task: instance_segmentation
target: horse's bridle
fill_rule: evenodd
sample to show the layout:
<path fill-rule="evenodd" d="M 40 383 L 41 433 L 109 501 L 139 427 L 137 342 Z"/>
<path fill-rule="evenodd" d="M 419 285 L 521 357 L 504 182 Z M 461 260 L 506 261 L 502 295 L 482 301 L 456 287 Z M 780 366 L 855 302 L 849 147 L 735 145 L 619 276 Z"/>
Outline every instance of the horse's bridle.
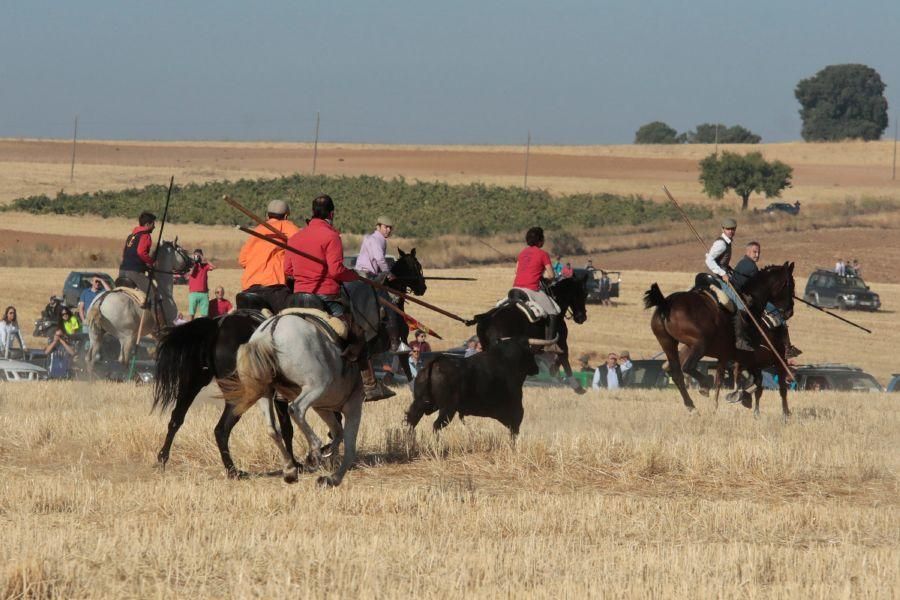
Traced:
<path fill-rule="evenodd" d="M 151 267 L 148 269 L 155 273 L 158 273 L 174 275 L 182 275 L 191 270 L 194 262 L 188 253 L 180 246 L 172 242 L 164 242 L 164 244 L 171 244 L 176 253 L 183 258 L 186 266 L 183 270 L 171 270 L 159 269 L 155 267 Z"/>

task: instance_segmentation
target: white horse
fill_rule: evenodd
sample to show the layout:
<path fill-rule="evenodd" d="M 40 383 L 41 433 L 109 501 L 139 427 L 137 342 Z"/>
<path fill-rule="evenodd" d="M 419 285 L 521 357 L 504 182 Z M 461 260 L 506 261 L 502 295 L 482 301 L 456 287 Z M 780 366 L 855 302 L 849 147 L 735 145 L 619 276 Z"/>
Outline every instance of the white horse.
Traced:
<path fill-rule="evenodd" d="M 90 347 L 87 358 L 87 365 L 90 370 L 99 357 L 103 336 L 107 333 L 117 338 L 120 343 L 119 361 L 125 366 L 137 341 L 137 334 L 141 324 L 142 312 L 144 317 L 142 335 L 152 335 L 162 327 L 171 326 L 177 315 L 177 306 L 173 297 L 173 275 L 187 272 L 192 266 L 190 257 L 177 243 L 177 238 L 175 242 L 165 241 L 160 244 L 153 269 L 157 292 L 161 301 L 161 310 L 166 322 L 159 324 L 154 308 L 142 309 L 146 291 L 125 287 L 118 287 L 98 295 L 92 304 L 85 319 L 88 329 L 90 341 Z"/>
<path fill-rule="evenodd" d="M 307 467 L 317 469 L 322 460 L 322 443 L 306 420 L 306 412 L 312 407 L 328 426 L 333 439 L 332 451 L 336 452 L 342 440 L 346 449 L 339 469 L 329 476 L 318 478 L 317 483 L 323 486 L 338 486 L 356 458 L 356 443 L 364 395 L 357 363 L 346 361 L 341 354 L 341 350 L 319 326 L 298 315 L 282 314 L 270 318 L 260 325 L 247 343 L 241 346 L 237 355 L 237 378 L 231 380 L 227 396 L 235 405 L 235 414 L 241 414 L 262 398 L 270 399 L 276 391 L 289 401 L 290 414 L 306 438 L 309 448 Z M 297 482 L 298 468 L 282 439 L 270 414 L 269 401 L 259 404 L 266 414 L 269 433 L 282 455 L 284 480 L 289 483 Z M 345 421 L 343 428 L 334 415 L 334 411 L 341 411 Z"/>

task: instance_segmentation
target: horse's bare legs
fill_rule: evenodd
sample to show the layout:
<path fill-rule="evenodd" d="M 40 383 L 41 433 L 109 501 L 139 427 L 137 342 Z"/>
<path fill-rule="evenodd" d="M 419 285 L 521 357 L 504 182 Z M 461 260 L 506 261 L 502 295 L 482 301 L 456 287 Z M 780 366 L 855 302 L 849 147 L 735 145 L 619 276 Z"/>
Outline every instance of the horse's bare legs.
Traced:
<path fill-rule="evenodd" d="M 288 449 L 284 442 L 283 437 L 276 422 L 274 411 L 274 402 L 269 398 L 261 398 L 257 405 L 259 406 L 266 424 L 268 433 L 273 442 L 281 453 L 282 457 L 282 470 L 283 478 L 286 483 L 294 483 L 298 481 L 299 475 L 299 469 L 292 454 Z"/>
<path fill-rule="evenodd" d="M 236 468 L 230 454 L 229 445 L 230 433 L 242 416 L 235 414 L 231 403 L 226 403 L 222 414 L 214 430 L 214 434 L 223 464 L 225 467 L 227 476 L 232 479 L 240 479 L 248 477 L 248 473 Z"/>
<path fill-rule="evenodd" d="M 684 404 L 691 413 L 695 410 L 695 405 L 690 397 L 686 387 L 682 370 L 678 349 L 678 341 L 666 332 L 661 322 L 658 330 L 656 322 L 657 317 L 655 315 L 652 324 L 654 333 L 667 357 L 669 365 L 669 372 L 683 399 Z"/>
<path fill-rule="evenodd" d="M 705 396 L 708 396 L 710 389 L 713 384 L 712 378 L 708 375 L 701 373 L 698 368 L 699 361 L 705 355 L 705 346 L 699 341 L 695 346 L 683 346 L 679 352 L 679 356 L 682 371 L 695 379 L 700 386 L 700 393 Z"/>
<path fill-rule="evenodd" d="M 569 360 L 568 348 L 564 346 L 565 353 L 558 355 L 558 363 L 563 369 L 566 376 L 566 380 L 568 384 L 577 394 L 581 395 L 586 393 L 586 391 L 582 386 L 579 380 L 574 378 L 572 369 Z"/>
<path fill-rule="evenodd" d="M 322 448 L 323 457 L 331 456 L 337 453 L 342 442 L 343 432 L 343 428 L 339 417 L 341 413 L 336 413 L 330 409 L 314 408 L 315 411 L 325 423 L 328 427 L 331 438 L 330 442 Z"/>
<path fill-rule="evenodd" d="M 315 401 L 319 399 L 325 391 L 324 386 L 303 388 L 300 393 L 290 404 L 291 415 L 306 439 L 309 449 L 306 461 L 306 468 L 310 470 L 316 470 L 321 463 L 322 457 L 321 449 L 322 443 L 306 419 L 306 413 Z"/>
<path fill-rule="evenodd" d="M 715 378 L 714 383 L 715 387 L 714 398 L 714 407 L 717 412 L 719 404 L 719 399 L 721 387 L 723 381 L 724 373 L 724 366 L 721 361 L 717 363 Z"/>
<path fill-rule="evenodd" d="M 358 384 L 342 408 L 342 412 L 345 418 L 345 423 L 343 431 L 344 449 L 343 459 L 337 471 L 328 476 L 319 477 L 317 481 L 318 486 L 330 487 L 339 485 L 346 473 L 356 460 L 356 445 L 361 416 L 363 400 L 362 386 Z"/>
<path fill-rule="evenodd" d="M 779 382 L 779 392 L 781 397 L 783 417 L 786 421 L 792 414 L 789 408 L 787 399 L 788 391 L 788 385 L 787 378 L 789 374 L 785 372 L 779 364 L 778 368 Z"/>
<path fill-rule="evenodd" d="M 274 408 L 277 415 L 281 431 L 281 435 L 287 451 L 295 465 L 300 466 L 293 454 L 292 442 L 293 438 L 293 423 L 290 414 L 289 404 L 279 396 L 277 394 L 273 399 Z"/>
<path fill-rule="evenodd" d="M 164 443 L 157 456 L 158 466 L 164 469 L 169 457 L 174 438 L 184 421 L 187 412 L 200 390 L 212 380 L 211 374 L 208 378 L 205 377 L 196 381 L 195 385 L 177 396 L 176 403 L 169 421 L 166 437 Z"/>
<path fill-rule="evenodd" d="M 757 387 L 754 393 L 754 417 L 759 419 L 760 412 L 759 408 L 760 404 L 760 400 L 763 392 L 763 386 L 761 385 L 762 377 L 762 369 L 755 369 L 752 373 L 753 378 L 754 377 L 755 381 L 760 382 Z"/>

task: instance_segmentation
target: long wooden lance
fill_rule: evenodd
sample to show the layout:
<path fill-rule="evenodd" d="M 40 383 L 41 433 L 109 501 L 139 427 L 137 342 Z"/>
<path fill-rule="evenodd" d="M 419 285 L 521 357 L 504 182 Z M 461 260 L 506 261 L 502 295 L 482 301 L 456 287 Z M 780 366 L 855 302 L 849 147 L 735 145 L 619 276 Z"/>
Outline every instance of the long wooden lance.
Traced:
<path fill-rule="evenodd" d="M 789 378 L 791 375 L 791 371 L 785 360 L 775 349 L 773 344 L 761 325 L 749 309 L 745 309 L 744 313 L 749 316 L 751 321 L 759 332 L 765 342 L 767 347 L 778 360 Z M 694 227 L 687 215 L 677 202 L 665 185 L 663 188 L 664 192 L 676 208 L 705 251 L 707 250 L 707 246 L 703 239 Z M 732 286 L 731 281 L 722 280 L 730 289 L 737 299 L 740 297 L 736 289 Z"/>
<path fill-rule="evenodd" d="M 872 331 L 850 320 L 833 313 L 814 303 L 808 301 L 798 296 L 794 295 L 794 299 L 839 320 L 840 320 L 860 329 L 870 334 L 872 333 Z"/>
<path fill-rule="evenodd" d="M 275 234 L 275 236 L 287 242 L 287 235 L 280 231 L 265 220 L 261 219 L 254 213 L 246 208 L 228 195 L 224 195 L 222 199 L 231 206 L 244 214 L 260 225 L 268 229 Z"/>
<path fill-rule="evenodd" d="M 457 315 L 414 297 L 394 289 L 390 288 L 372 280 L 360 276 L 360 281 L 376 289 L 385 291 L 389 293 L 403 298 L 411 302 L 432 310 L 455 320 L 465 323 L 466 321 Z M 260 233 L 246 227 L 240 226 L 239 229 L 245 233 L 252 236 L 265 241 L 282 249 L 327 267 L 325 261 L 290 246 L 286 243 Z"/>

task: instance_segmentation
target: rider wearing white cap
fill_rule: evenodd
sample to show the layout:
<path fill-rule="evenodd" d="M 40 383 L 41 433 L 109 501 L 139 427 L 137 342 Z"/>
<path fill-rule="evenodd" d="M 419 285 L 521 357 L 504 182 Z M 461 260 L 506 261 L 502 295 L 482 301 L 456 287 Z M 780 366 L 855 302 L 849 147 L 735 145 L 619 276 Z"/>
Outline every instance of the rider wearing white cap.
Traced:
<path fill-rule="evenodd" d="M 737 226 L 736 220 L 732 218 L 725 218 L 722 222 L 722 234 L 715 240 L 706 256 L 705 263 L 708 269 L 725 283 L 730 282 L 731 276 L 731 269 L 730 264 L 733 239 L 735 235 Z M 735 311 L 733 319 L 736 349 L 744 351 L 753 351 L 752 347 L 743 318 L 743 313 L 746 309 L 740 295 L 736 293 L 730 285 L 723 284 L 720 287 L 735 304 Z"/>

